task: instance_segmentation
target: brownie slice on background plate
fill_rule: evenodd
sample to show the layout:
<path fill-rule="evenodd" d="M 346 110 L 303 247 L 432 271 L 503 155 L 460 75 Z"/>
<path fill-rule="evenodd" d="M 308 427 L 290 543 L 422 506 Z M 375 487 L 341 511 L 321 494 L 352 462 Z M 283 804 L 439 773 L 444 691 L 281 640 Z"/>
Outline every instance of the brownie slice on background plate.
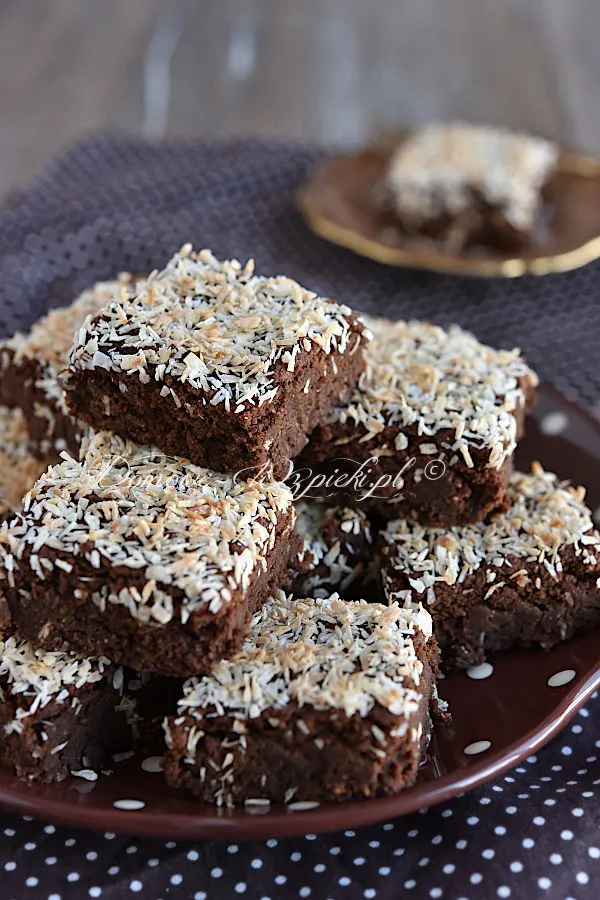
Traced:
<path fill-rule="evenodd" d="M 22 510 L 0 530 L 0 564 L 7 572 L 0 587 L 11 608 L 15 625 L 24 637 L 51 650 L 69 650 L 84 656 L 105 656 L 119 664 L 166 675 L 187 676 L 207 670 L 217 660 L 234 652 L 242 643 L 249 617 L 287 578 L 290 559 L 297 549 L 291 493 L 278 482 L 238 481 L 234 476 L 206 470 L 152 448 L 135 445 L 107 433 L 96 433 L 83 445 L 81 462 L 67 456 L 42 476 L 26 497 Z"/>
<path fill-rule="evenodd" d="M 430 711 L 437 711 L 436 673 L 439 653 L 428 613 L 361 601 L 344 601 L 334 594 L 331 598 L 291 600 L 280 593 L 257 611 L 243 647 L 234 657 L 223 661 L 208 675 L 188 680 L 176 714 L 166 721 L 165 777 L 170 785 L 184 788 L 202 800 L 219 805 L 322 802 L 391 794 L 414 782 L 421 756 L 427 745 L 431 726 Z"/>
<path fill-rule="evenodd" d="M 70 305 L 52 310 L 36 322 L 28 333 L 17 333 L 0 344 L 0 402 L 7 406 L 21 408 L 25 417 L 34 451 L 43 458 L 51 451 L 67 449 L 76 455 L 81 439 L 81 427 L 68 415 L 59 376 L 68 364 L 68 357 L 75 335 L 88 315 L 95 314 L 112 298 L 130 288 L 133 282 L 131 274 L 123 273 L 114 281 L 100 282 L 84 292 Z"/>
<path fill-rule="evenodd" d="M 555 172 L 559 152 L 556 144 L 532 135 L 484 125 L 452 123 L 430 125 L 416 130 L 401 141 L 390 162 L 386 176 L 384 196 L 397 215 L 398 224 L 406 234 L 428 237 L 449 251 L 458 252 L 485 245 L 501 252 L 523 252 L 535 245 L 543 226 L 543 187 Z"/>
<path fill-rule="evenodd" d="M 448 526 L 481 520 L 492 512 L 505 510 L 510 501 L 507 489 L 516 442 L 521 437 L 524 416 L 533 402 L 537 378 L 517 351 L 496 350 L 480 343 L 474 336 L 453 325 L 448 331 L 425 322 L 392 321 L 364 316 L 363 321 L 374 337 L 366 349 L 366 369 L 348 400 L 334 409 L 325 425 L 315 428 L 298 465 L 319 468 L 347 504 L 373 509 L 386 519 L 408 517 L 430 525 Z"/>
<path fill-rule="evenodd" d="M 347 389 L 354 387 L 364 364 L 362 348 L 366 338 L 359 320 L 348 307 L 317 296 L 288 278 L 255 276 L 252 260 L 244 268 L 235 260 L 220 262 L 207 249 L 196 254 L 188 244 L 162 270 L 139 282 L 131 297 L 114 300 L 82 327 L 72 349 L 66 381 L 67 403 L 73 415 L 83 419 L 97 429 L 107 429 L 220 472 L 267 468 L 276 479 L 286 477 L 289 461 L 302 449 L 312 428 L 323 421 Z"/>
<path fill-rule="evenodd" d="M 516 646 L 540 645 L 547 649 L 581 631 L 600 625 L 600 535 L 594 527 L 591 514 L 584 502 L 585 489 L 569 487 L 535 463 L 530 474 L 514 473 L 508 485 L 512 504 L 508 511 L 483 523 L 447 529 L 431 529 L 401 520 L 389 523 L 381 538 L 383 588 L 388 599 L 405 605 L 424 604 L 431 613 L 445 669 L 462 668 L 483 662 L 490 653 Z"/>

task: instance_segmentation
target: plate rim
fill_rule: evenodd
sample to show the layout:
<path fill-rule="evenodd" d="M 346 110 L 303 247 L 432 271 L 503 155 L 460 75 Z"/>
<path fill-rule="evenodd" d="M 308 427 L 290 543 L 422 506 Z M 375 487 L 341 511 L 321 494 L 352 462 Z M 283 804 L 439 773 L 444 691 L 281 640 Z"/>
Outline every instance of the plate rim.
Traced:
<path fill-rule="evenodd" d="M 38 796 L 32 801 L 26 798 L 27 782 L 16 789 L 0 785 L 0 807 L 22 814 L 69 826 L 128 835 L 180 840 L 259 840 L 276 836 L 281 838 L 338 831 L 345 826 L 340 826 L 340 811 L 344 810 L 349 827 L 359 827 L 391 819 L 445 802 L 499 776 L 539 750 L 562 730 L 600 686 L 600 659 L 594 668 L 588 669 L 564 696 L 560 704 L 535 728 L 530 730 L 503 750 L 487 754 L 482 760 L 428 782 L 423 782 L 391 796 L 341 803 L 322 804 L 310 810 L 294 811 L 274 807 L 265 815 L 224 811 L 211 814 L 175 813 L 140 810 L 128 811 L 118 809 L 68 804 L 63 801 Z"/>

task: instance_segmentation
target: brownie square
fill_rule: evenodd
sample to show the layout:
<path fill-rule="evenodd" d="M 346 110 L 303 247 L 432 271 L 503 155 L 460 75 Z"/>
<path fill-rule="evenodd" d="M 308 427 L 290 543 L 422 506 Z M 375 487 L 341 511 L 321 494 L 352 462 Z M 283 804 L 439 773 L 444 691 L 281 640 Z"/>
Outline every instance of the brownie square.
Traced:
<path fill-rule="evenodd" d="M 501 252 L 523 253 L 537 243 L 544 226 L 543 188 L 555 171 L 559 148 L 554 143 L 526 134 L 493 127 L 456 123 L 448 125 L 429 125 L 410 134 L 401 142 L 392 157 L 387 171 L 384 195 L 395 213 L 401 230 L 407 234 L 430 238 L 447 251 L 456 253 L 482 246 Z"/>
<path fill-rule="evenodd" d="M 97 283 L 68 306 L 52 310 L 36 322 L 28 333 L 18 333 L 0 344 L 0 403 L 23 410 L 34 452 L 42 458 L 53 450 L 61 451 L 67 449 L 76 454 L 81 440 L 81 427 L 68 415 L 59 376 L 67 366 L 69 353 L 75 334 L 88 316 L 99 311 L 111 297 L 118 296 L 132 284 L 132 277 L 124 272 L 117 280 Z"/>
<path fill-rule="evenodd" d="M 315 429 L 299 464 L 314 469 L 323 468 L 327 487 L 349 505 L 375 510 L 386 519 L 405 517 L 433 526 L 449 526 L 477 521 L 508 507 L 507 483 L 512 469 L 512 455 L 522 430 L 524 416 L 533 401 L 537 378 L 516 350 L 495 350 L 479 342 L 473 335 L 455 326 L 447 330 L 425 322 L 392 321 L 364 316 L 364 322 L 374 336 L 366 351 L 366 369 L 348 400 L 334 409 L 326 424 Z"/>
<path fill-rule="evenodd" d="M 237 656 L 221 662 L 212 674 L 187 682 L 176 716 L 166 719 L 165 777 L 170 785 L 185 788 L 203 801 L 222 805 L 337 801 L 395 793 L 413 782 L 430 732 L 430 710 L 436 703 L 437 646 L 431 635 L 430 614 L 362 601 L 346 602 L 338 597 L 290 600 L 279 594 L 254 616 L 249 634 Z"/>
<path fill-rule="evenodd" d="M 400 520 L 389 523 L 382 537 L 382 576 L 387 599 L 409 605 L 423 603 L 430 609 L 445 668 L 462 668 L 483 662 L 490 653 L 516 646 L 540 645 L 547 649 L 581 631 L 600 626 L 600 535 L 595 528 L 581 488 L 572 488 L 535 464 L 531 474 L 513 473 L 509 489 L 512 505 L 508 511 L 484 523 L 448 529 L 429 529 Z"/>
<path fill-rule="evenodd" d="M 44 460 L 38 459 L 33 454 L 27 425 L 24 415 L 20 409 L 10 409 L 0 405 L 0 520 L 10 516 L 18 508 L 25 493 L 29 490 L 51 461 L 55 460 L 55 453 Z"/>
<path fill-rule="evenodd" d="M 70 653 L 51 653 L 36 648 L 29 642 L 14 634 L 0 634 L 0 761 L 12 769 L 19 777 L 44 782 L 61 781 L 73 771 L 88 770 L 86 774 L 91 781 L 96 778 L 99 770 L 112 764 L 112 754 L 130 750 L 135 740 L 121 696 L 123 670 L 115 667 L 105 658 L 81 659 Z"/>
<path fill-rule="evenodd" d="M 281 483 L 241 481 L 166 455 L 154 447 L 140 447 L 108 433 L 96 433 L 82 448 L 81 462 L 67 456 L 44 474 L 26 497 L 22 510 L 0 530 L 0 562 L 8 574 L 2 589 L 21 635 L 51 650 L 71 650 L 83 656 L 106 656 L 117 663 L 166 675 L 185 676 L 207 670 L 215 661 L 235 651 L 242 642 L 249 616 L 286 579 L 290 558 L 297 545 L 290 492 Z"/>
<path fill-rule="evenodd" d="M 341 593 L 346 600 L 363 586 L 370 569 L 372 558 L 372 533 L 369 521 L 365 513 L 351 508 L 325 506 L 309 501 L 300 501 L 295 504 L 296 530 L 301 539 L 301 547 L 291 563 L 292 579 L 291 591 L 297 598 L 310 597 L 320 598 L 329 597 L 333 592 Z"/>
<path fill-rule="evenodd" d="M 207 250 L 195 254 L 188 244 L 159 272 L 140 282 L 132 296 L 110 302 L 81 328 L 73 347 L 65 383 L 69 410 L 98 429 L 106 429 L 218 471 L 271 470 L 274 478 L 285 478 L 289 461 L 305 445 L 309 431 L 325 418 L 340 396 L 355 384 L 363 367 L 363 328 L 349 308 L 318 296 L 285 277 L 254 276 L 252 260 L 244 268 L 235 260 L 220 262 Z"/>

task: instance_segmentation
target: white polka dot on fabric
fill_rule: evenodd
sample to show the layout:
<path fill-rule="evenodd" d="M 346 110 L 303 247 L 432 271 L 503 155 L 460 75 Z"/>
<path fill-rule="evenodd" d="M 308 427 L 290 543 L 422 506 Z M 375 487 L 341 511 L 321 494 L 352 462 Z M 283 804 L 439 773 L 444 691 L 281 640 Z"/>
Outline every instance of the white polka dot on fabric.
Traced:
<path fill-rule="evenodd" d="M 546 877 L 542 877 L 538 879 L 538 886 L 543 890 L 549 890 L 552 885 L 552 883 L 550 879 Z"/>
<path fill-rule="evenodd" d="M 142 883 L 137 880 L 135 880 L 130 883 L 129 887 L 131 891 L 137 893 L 142 891 L 143 887 Z"/>
<path fill-rule="evenodd" d="M 584 872 L 578 872 L 575 877 L 577 882 L 582 885 L 587 885 L 589 882 L 589 875 Z"/>
<path fill-rule="evenodd" d="M 96 898 L 100 897 L 102 893 L 102 889 L 98 886 L 91 886 L 88 892 L 88 895 L 92 898 Z"/>

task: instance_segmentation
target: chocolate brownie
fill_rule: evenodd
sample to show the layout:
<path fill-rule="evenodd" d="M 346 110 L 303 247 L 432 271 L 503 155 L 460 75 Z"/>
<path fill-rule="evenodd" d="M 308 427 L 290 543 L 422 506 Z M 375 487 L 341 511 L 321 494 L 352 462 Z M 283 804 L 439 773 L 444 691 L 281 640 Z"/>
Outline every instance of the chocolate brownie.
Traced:
<path fill-rule="evenodd" d="M 131 285 L 132 276 L 123 273 L 117 280 L 97 283 L 68 306 L 52 310 L 36 322 L 28 333 L 18 333 L 0 344 L 0 404 L 21 408 L 25 416 L 35 452 L 44 457 L 53 447 L 59 451 L 67 449 L 76 454 L 81 437 L 81 429 L 67 413 L 59 375 L 67 367 L 69 353 L 75 334 L 89 315 L 98 312 L 111 297 L 117 296 Z"/>
<path fill-rule="evenodd" d="M 8 573 L 2 589 L 21 635 L 51 650 L 71 650 L 83 656 L 102 655 L 134 669 L 185 677 L 208 669 L 217 660 L 234 652 L 241 645 L 249 616 L 286 579 L 290 557 L 297 550 L 291 494 L 281 483 L 237 480 L 168 456 L 153 447 L 140 447 L 108 433 L 98 433 L 82 445 L 81 462 L 67 457 L 46 472 L 26 497 L 23 509 L 0 530 L 0 562 Z"/>
<path fill-rule="evenodd" d="M 431 125 L 415 131 L 402 140 L 390 161 L 382 194 L 396 216 L 396 222 L 404 233 L 429 237 L 449 251 L 460 252 L 475 247 L 489 247 L 501 252 L 525 252 L 537 243 L 545 225 L 542 189 L 556 169 L 559 148 L 551 142 L 522 133 L 499 128 L 454 123 L 449 125 Z"/>
<path fill-rule="evenodd" d="M 166 721 L 165 777 L 170 785 L 184 788 L 203 800 L 221 805 L 337 801 L 395 793 L 415 781 L 422 750 L 426 747 L 430 730 L 430 709 L 435 703 L 438 648 L 431 636 L 431 618 L 425 610 L 414 611 L 362 601 L 346 602 L 338 597 L 290 600 L 279 594 L 254 616 L 244 647 L 232 659 L 222 661 L 210 675 L 187 681 L 177 714 Z"/>
<path fill-rule="evenodd" d="M 287 277 L 255 277 L 251 260 L 244 268 L 235 260 L 220 262 L 207 250 L 195 254 L 188 244 L 159 272 L 138 283 L 136 292 L 126 299 L 112 301 L 80 330 L 73 348 L 65 384 L 70 412 L 98 429 L 107 429 L 220 472 L 263 468 L 277 479 L 287 475 L 288 461 L 302 449 L 312 428 L 324 420 L 341 395 L 354 386 L 363 367 L 363 328 L 349 308 L 315 295 Z"/>
<path fill-rule="evenodd" d="M 311 501 L 300 501 L 295 504 L 296 520 L 296 532 L 300 535 L 302 543 L 299 551 L 292 561 L 291 566 L 293 579 L 291 589 L 294 596 L 301 598 L 308 596 L 318 598 L 328 597 L 335 592 L 342 593 L 345 600 L 365 583 L 372 559 L 372 537 L 370 523 L 365 513 L 355 509 L 323 506 Z"/>
<path fill-rule="evenodd" d="M 512 647 L 538 644 L 547 649 L 583 630 L 600 626 L 600 534 L 594 529 L 591 514 L 584 502 L 584 489 L 572 488 L 535 464 L 531 474 L 514 473 L 510 483 L 511 509 L 484 523 L 449 529 L 429 529 L 400 520 L 389 523 L 382 537 L 382 574 L 384 591 L 389 600 L 409 605 L 424 603 L 431 613 L 445 668 L 462 668 L 483 662 L 490 653 Z"/>
<path fill-rule="evenodd" d="M 56 459 L 55 454 L 51 454 L 44 462 L 33 455 L 26 420 L 21 410 L 0 406 L 0 519 L 4 519 L 15 511 L 20 504 L 23 497 L 50 463 Z"/>
<path fill-rule="evenodd" d="M 480 343 L 474 336 L 453 325 L 448 331 L 426 322 L 363 318 L 374 337 L 366 351 L 367 367 L 348 401 L 335 407 L 326 425 L 316 428 L 298 465 L 325 471 L 328 489 L 343 495 L 344 503 L 378 511 L 384 518 L 409 517 L 429 525 L 448 526 L 481 520 L 494 511 L 504 511 L 509 501 L 506 485 L 512 469 L 512 455 L 521 432 L 524 415 L 534 400 L 535 375 L 527 366 L 517 350 L 496 350 Z"/>
<path fill-rule="evenodd" d="M 106 658 L 82 659 L 71 653 L 50 653 L 33 647 L 31 643 L 13 634 L 0 633 L 0 761 L 11 768 L 19 777 L 46 782 L 63 780 L 69 773 L 83 771 L 85 777 L 95 781 L 99 770 L 112 763 L 112 754 L 129 750 L 133 744 L 133 733 L 121 700 L 123 669 L 114 667 Z"/>

